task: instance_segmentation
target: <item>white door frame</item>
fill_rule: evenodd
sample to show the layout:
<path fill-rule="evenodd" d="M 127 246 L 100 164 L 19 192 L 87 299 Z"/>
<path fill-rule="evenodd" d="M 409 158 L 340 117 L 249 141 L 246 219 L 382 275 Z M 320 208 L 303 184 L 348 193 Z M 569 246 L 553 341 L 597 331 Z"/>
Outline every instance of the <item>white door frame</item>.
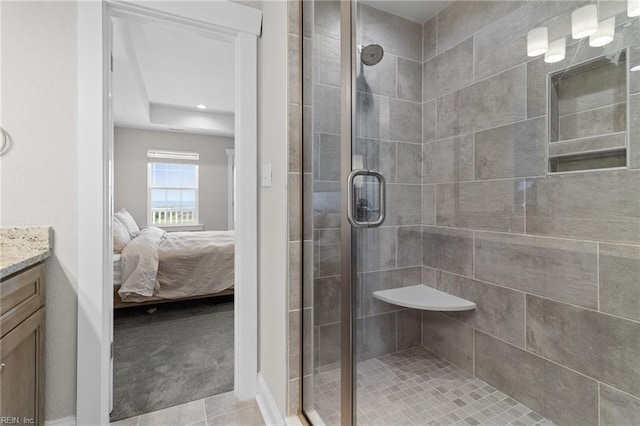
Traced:
<path fill-rule="evenodd" d="M 154 18 L 201 33 L 221 33 L 235 38 L 236 94 L 235 139 L 237 178 L 235 282 L 235 368 L 234 375 L 235 393 L 239 399 L 248 399 L 256 395 L 257 379 L 257 40 L 261 30 L 262 12 L 239 4 L 217 1 L 199 2 L 167 1 L 115 1 L 94 0 L 78 2 L 77 28 L 78 32 L 78 125 L 78 310 L 77 359 L 77 425 L 103 425 L 109 423 L 111 329 L 113 308 L 111 219 L 112 211 L 112 135 L 110 92 L 110 18 L 115 13 L 126 13 L 139 18 Z"/>

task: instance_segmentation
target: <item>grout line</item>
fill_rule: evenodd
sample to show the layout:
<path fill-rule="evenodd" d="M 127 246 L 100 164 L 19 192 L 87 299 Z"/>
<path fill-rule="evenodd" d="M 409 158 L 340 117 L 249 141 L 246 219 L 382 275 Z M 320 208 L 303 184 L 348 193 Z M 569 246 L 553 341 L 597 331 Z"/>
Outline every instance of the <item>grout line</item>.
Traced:
<path fill-rule="evenodd" d="M 204 401 L 204 399 L 202 399 L 202 405 L 204 414 L 205 426 L 208 426 L 208 423 L 206 409 L 206 405 Z"/>
<path fill-rule="evenodd" d="M 599 382 L 598 381 L 597 388 L 598 399 L 597 404 L 598 426 L 600 426 L 601 422 L 601 383 Z"/>
<path fill-rule="evenodd" d="M 600 242 L 596 242 L 596 272 L 597 294 L 597 310 L 599 311 L 601 310 L 600 301 Z"/>
<path fill-rule="evenodd" d="M 528 308 L 527 307 L 527 293 L 523 291 L 523 297 L 524 301 L 523 305 L 524 307 L 523 312 L 524 310 L 524 349 L 528 351 L 527 334 L 527 312 Z"/>

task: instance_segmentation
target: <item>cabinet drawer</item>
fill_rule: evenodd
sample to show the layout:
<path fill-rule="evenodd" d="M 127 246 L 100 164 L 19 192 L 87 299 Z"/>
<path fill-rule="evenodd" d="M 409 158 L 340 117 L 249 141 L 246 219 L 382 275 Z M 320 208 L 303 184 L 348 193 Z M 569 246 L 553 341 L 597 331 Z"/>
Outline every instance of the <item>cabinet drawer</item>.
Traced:
<path fill-rule="evenodd" d="M 44 307 L 34 313 L 0 340 L 0 392 L 2 396 L 0 400 L 0 418 L 12 418 L 29 419 L 31 424 L 44 425 L 43 410 L 44 373 L 43 368 L 44 340 Z"/>
<path fill-rule="evenodd" d="M 0 284 L 1 288 L 0 297 L 0 329 L 3 336 L 12 330 L 34 312 L 44 305 L 45 301 L 45 283 L 43 271 L 43 266 L 39 264 L 21 272 L 5 281 Z"/>

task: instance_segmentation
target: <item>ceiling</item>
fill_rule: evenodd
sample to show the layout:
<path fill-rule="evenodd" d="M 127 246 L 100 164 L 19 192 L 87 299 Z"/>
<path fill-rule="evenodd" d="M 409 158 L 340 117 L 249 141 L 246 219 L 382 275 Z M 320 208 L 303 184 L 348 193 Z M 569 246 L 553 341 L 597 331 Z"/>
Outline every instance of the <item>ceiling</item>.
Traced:
<path fill-rule="evenodd" d="M 148 129 L 183 131 L 189 133 L 232 136 L 234 128 L 235 92 L 235 70 L 234 43 L 222 37 L 213 38 L 166 27 L 114 18 L 113 75 L 113 100 L 114 120 L 115 126 Z M 205 105 L 207 109 L 198 109 L 197 105 Z"/>
<path fill-rule="evenodd" d="M 430 19 L 454 1 L 419 0 L 361 0 L 359 1 L 370 6 L 413 21 L 424 23 Z"/>

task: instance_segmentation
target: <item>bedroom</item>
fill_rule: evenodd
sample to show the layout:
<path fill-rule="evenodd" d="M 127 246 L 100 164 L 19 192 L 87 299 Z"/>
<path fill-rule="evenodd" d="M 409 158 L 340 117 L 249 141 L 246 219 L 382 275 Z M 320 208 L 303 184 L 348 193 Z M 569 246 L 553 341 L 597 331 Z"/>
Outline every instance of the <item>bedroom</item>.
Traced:
<path fill-rule="evenodd" d="M 227 40 L 158 25 L 153 21 L 113 18 L 113 104 L 114 308 L 113 318 L 114 340 L 112 421 L 134 416 L 231 391 L 234 387 L 234 214 L 235 180 L 234 121 L 234 47 Z"/>

